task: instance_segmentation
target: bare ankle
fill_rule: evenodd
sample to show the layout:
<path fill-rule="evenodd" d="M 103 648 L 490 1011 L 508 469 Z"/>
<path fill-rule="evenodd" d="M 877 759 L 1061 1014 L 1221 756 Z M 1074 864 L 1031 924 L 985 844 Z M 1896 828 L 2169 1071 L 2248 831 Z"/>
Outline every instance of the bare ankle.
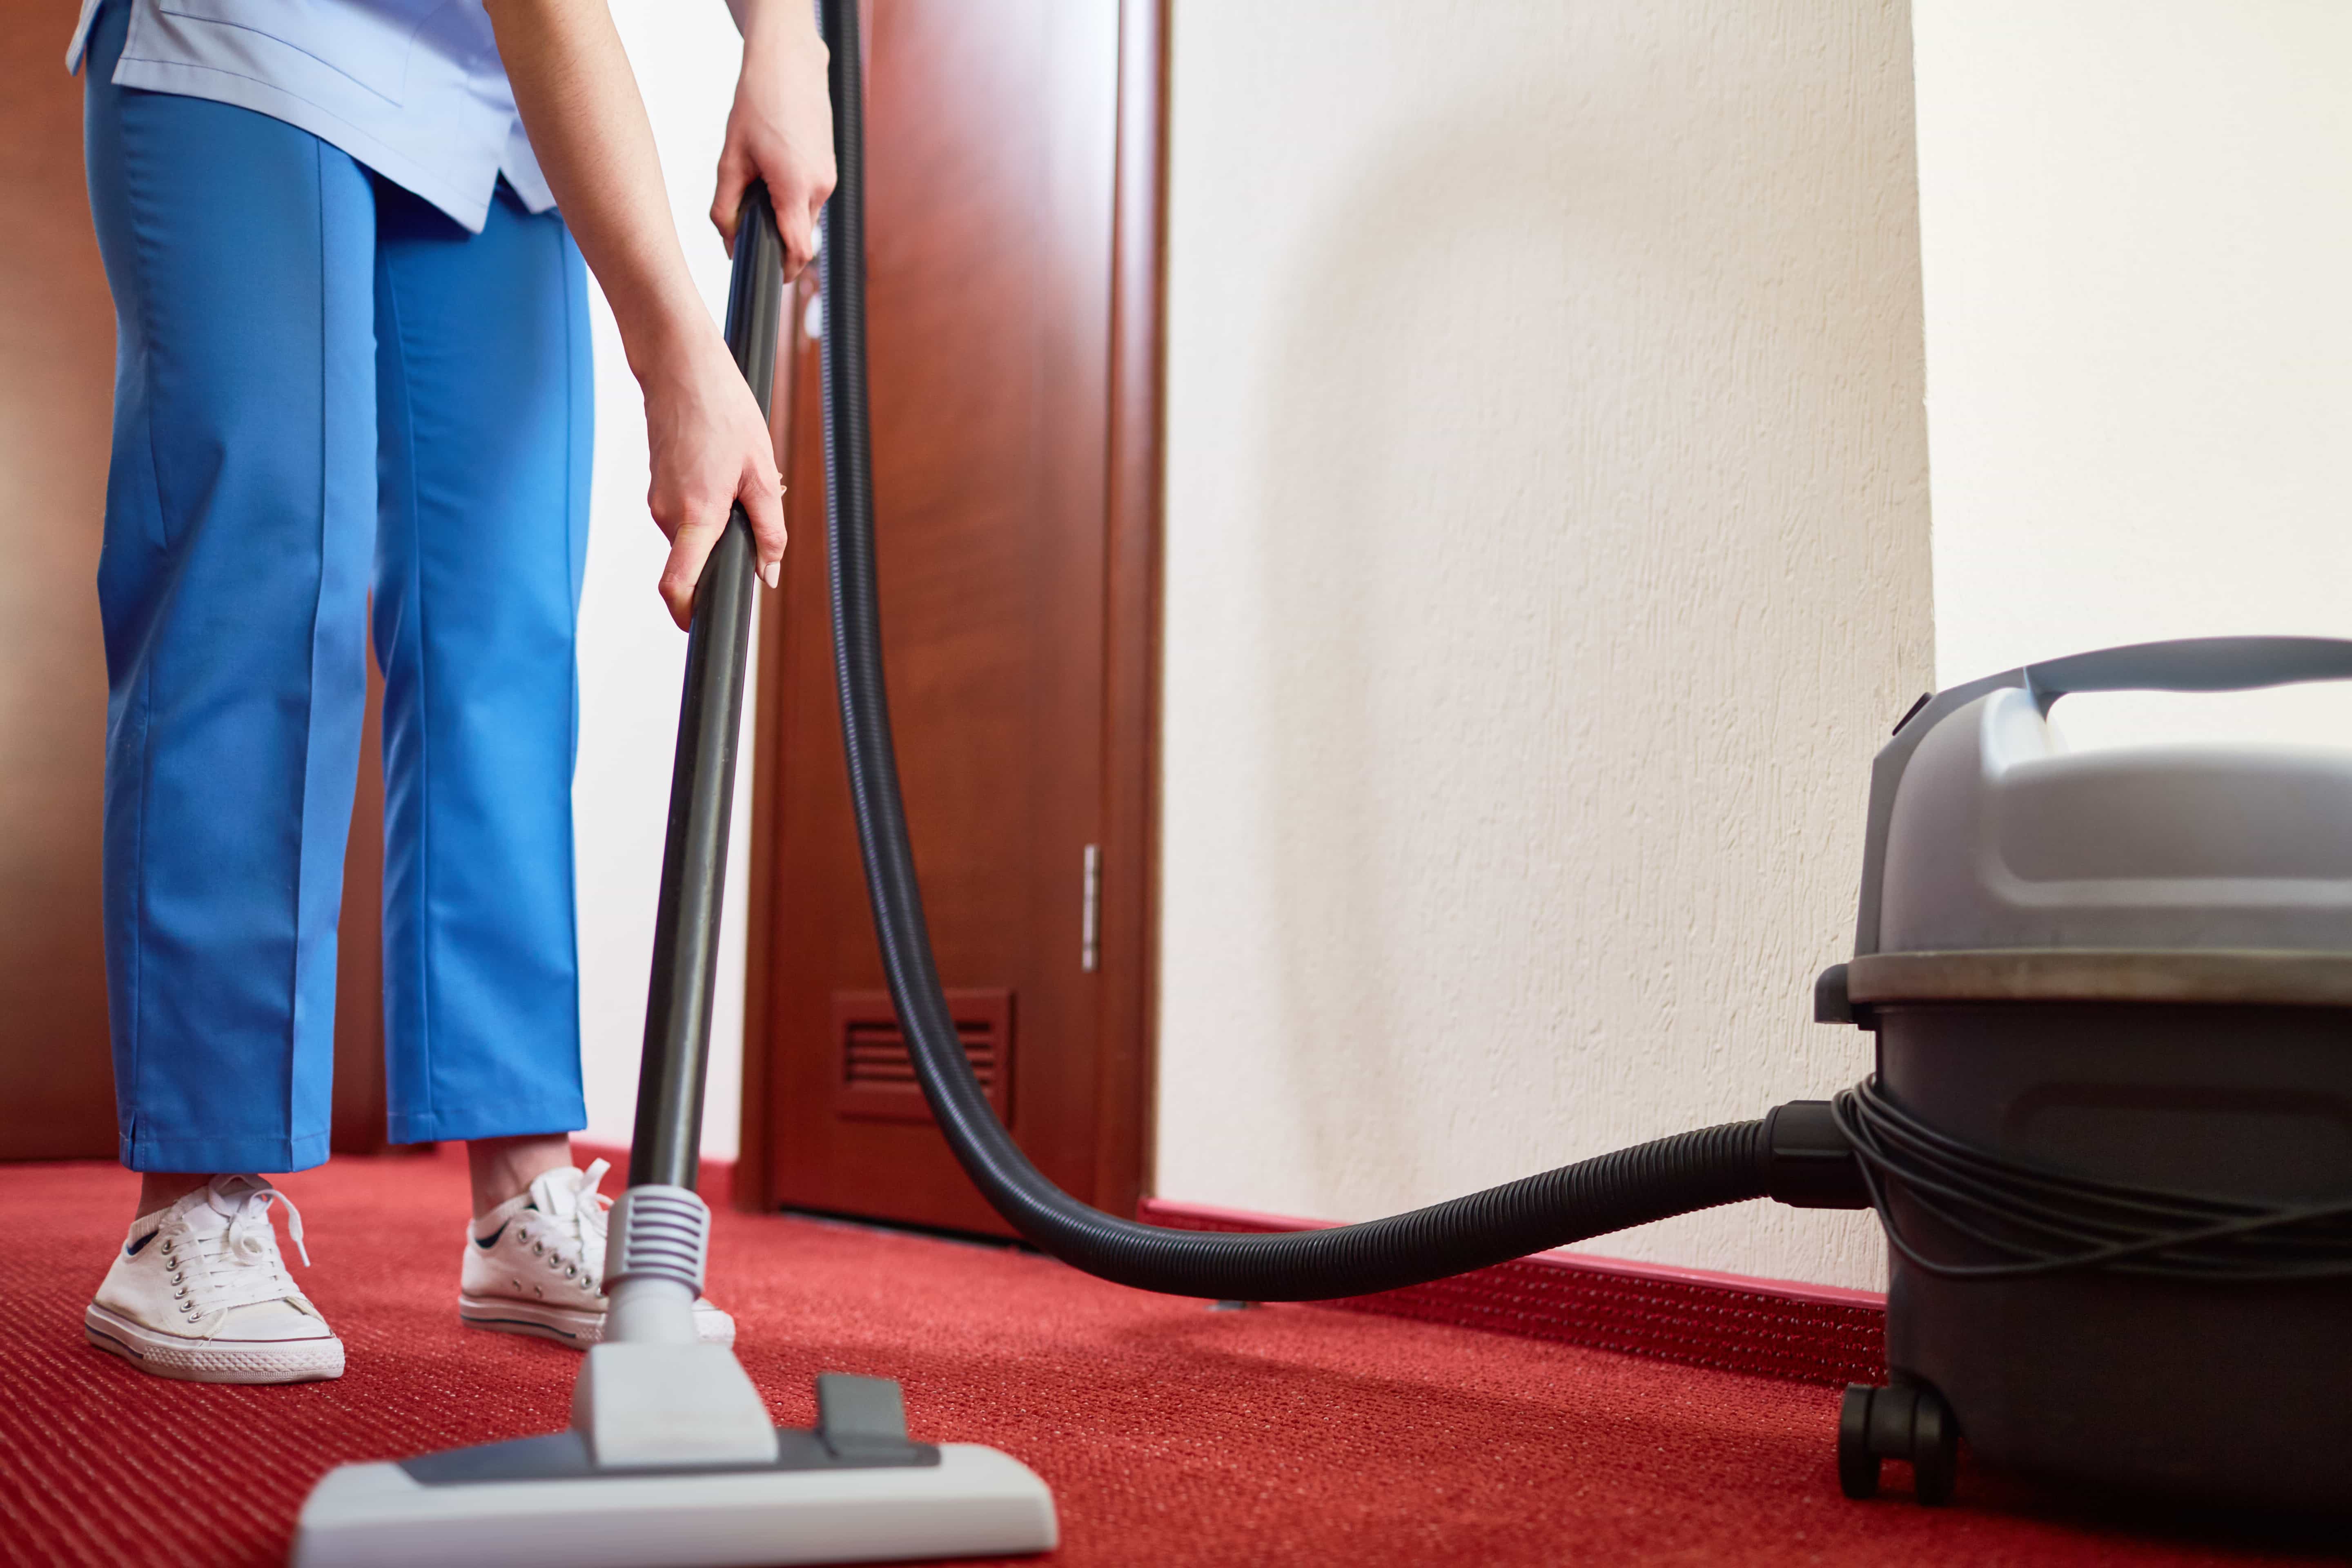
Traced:
<path fill-rule="evenodd" d="M 474 1216 L 478 1218 L 527 1190 L 537 1177 L 550 1171 L 569 1168 L 572 1161 L 568 1133 L 470 1140 L 467 1146 Z"/>
<path fill-rule="evenodd" d="M 182 1173 L 142 1172 L 142 1184 L 138 1205 L 133 1217 L 142 1217 L 167 1207 L 187 1194 L 203 1187 L 212 1179 L 212 1173 Z"/>

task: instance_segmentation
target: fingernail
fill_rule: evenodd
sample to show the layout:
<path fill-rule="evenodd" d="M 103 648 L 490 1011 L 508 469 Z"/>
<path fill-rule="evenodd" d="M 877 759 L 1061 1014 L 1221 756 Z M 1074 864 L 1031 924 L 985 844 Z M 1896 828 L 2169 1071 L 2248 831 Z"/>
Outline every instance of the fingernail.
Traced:
<path fill-rule="evenodd" d="M 767 585 L 772 590 L 780 585 L 780 562 L 770 562 L 761 570 L 761 575 Z"/>

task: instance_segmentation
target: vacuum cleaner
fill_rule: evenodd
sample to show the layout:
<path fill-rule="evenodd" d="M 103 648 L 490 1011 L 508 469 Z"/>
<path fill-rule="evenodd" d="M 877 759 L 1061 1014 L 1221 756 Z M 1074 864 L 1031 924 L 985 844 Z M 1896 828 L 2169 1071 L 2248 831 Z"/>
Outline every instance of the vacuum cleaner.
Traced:
<path fill-rule="evenodd" d="M 2207 692 L 2352 677 L 2352 641 L 2219 637 L 2117 648 L 2025 667 L 1919 700 L 1874 764 L 1854 954 L 1815 982 L 1815 1018 L 1874 1032 L 1877 1070 L 1833 1100 L 1792 1100 L 1757 1119 L 1677 1134 L 1388 1219 L 1282 1236 L 1174 1232 L 1095 1210 L 1057 1189 L 1020 1152 L 971 1073 L 936 971 L 903 816 L 882 665 L 865 356 L 863 134 L 857 0 L 823 0 L 839 184 L 823 216 L 823 397 L 836 675 L 857 828 L 887 982 L 921 1086 L 941 1134 L 980 1192 L 1028 1243 L 1094 1276 L 1156 1292 L 1261 1302 L 1356 1297 L 1426 1281 L 1695 1210 L 1749 1199 L 1877 1212 L 1891 1246 L 1887 1384 L 1847 1390 L 1837 1440 L 1842 1489 L 1868 1498 L 1887 1458 L 1908 1464 L 1920 1503 L 1949 1498 L 1961 1434 L 1982 1459 L 2071 1483 L 2210 1502 L 2329 1511 L 2352 1498 L 2352 755 L 2167 748 L 2070 755 L 2048 729 L 2049 707 L 2067 692 L 2138 689 Z M 740 510 L 704 573 L 690 632 L 629 1184 L 612 1213 L 607 1338 L 587 1354 L 566 1432 L 331 1472 L 301 1510 L 294 1559 L 303 1568 L 460 1559 L 567 1568 L 877 1561 L 1046 1552 L 1058 1537 L 1050 1491 L 1019 1461 L 982 1447 L 911 1443 L 898 1386 L 883 1379 L 821 1376 L 815 1430 L 778 1429 L 730 1349 L 695 1344 L 689 1307 L 701 1284 L 709 1213 L 692 1191 L 752 587 L 751 540 Z M 739 233 L 727 337 L 764 407 L 782 292 L 772 211 L 754 186 Z"/>
<path fill-rule="evenodd" d="M 1982 1461 L 2086 1486 L 2207 1505 L 2334 1511 L 2352 1504 L 2352 756 L 2320 750 L 2156 747 L 2068 753 L 2046 717 L 2066 692 L 2126 689 L 2215 691 L 2352 677 L 2352 644 L 2323 639 L 2237 637 L 2118 647 L 2018 669 L 1927 699 L 1879 755 L 1874 770 L 1853 959 L 1820 976 L 1815 1016 L 1874 1031 L 1877 1070 L 1833 1107 L 1889 1240 L 1888 1388 L 1848 1390 L 1840 1426 L 1840 1481 L 1850 1496 L 1869 1496 L 1884 1457 L 1910 1458 L 1923 1502 L 1948 1496 L 1958 1432 Z"/>

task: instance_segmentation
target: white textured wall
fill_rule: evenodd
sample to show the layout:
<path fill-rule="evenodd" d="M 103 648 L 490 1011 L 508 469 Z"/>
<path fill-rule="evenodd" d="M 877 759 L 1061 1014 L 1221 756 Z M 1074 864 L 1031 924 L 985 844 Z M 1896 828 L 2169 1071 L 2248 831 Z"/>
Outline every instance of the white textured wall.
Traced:
<path fill-rule="evenodd" d="M 669 778 L 682 686 L 685 643 L 654 591 L 667 547 L 646 512 L 647 459 L 642 398 L 627 367 L 608 306 L 591 284 L 596 338 L 597 434 L 591 540 L 581 624 L 582 744 L 574 791 L 584 1064 L 592 1139 L 625 1144 L 631 1137 Z M 715 321 L 723 317 L 729 274 L 726 254 L 705 216 L 741 47 L 721 0 L 612 0 L 653 123 L 672 204 L 689 264 Z M 747 744 L 739 778 L 705 1115 L 704 1152 L 731 1158 L 737 1147 L 740 1079 L 750 755 Z"/>
<path fill-rule="evenodd" d="M 1167 1197 L 1335 1219 L 1376 1215 L 1851 1081 L 1868 1062 L 1864 1037 L 1809 1022 L 1812 976 L 1848 951 L 1867 759 L 1932 671 L 1910 38 L 1905 6 L 1840 0 L 1441 3 L 1437 0 L 1180 0 L 1175 8 L 1170 244 L 1163 905 L 1158 1191 Z M 1876 1284 L 1879 1244 L 1859 1218 L 1748 1205 L 1605 1239 L 1592 1251 L 1837 1284 Z"/>
<path fill-rule="evenodd" d="M 1939 673 L 1949 682 L 2078 648 L 2168 637 L 2263 631 L 2352 636 L 2352 6 L 2328 0 L 1916 0 L 1917 88 Z M 2076 699 L 2056 710 L 2079 741 L 2119 741 L 2165 730 L 2352 742 L 2352 692 L 2327 687 L 2249 699 Z"/>

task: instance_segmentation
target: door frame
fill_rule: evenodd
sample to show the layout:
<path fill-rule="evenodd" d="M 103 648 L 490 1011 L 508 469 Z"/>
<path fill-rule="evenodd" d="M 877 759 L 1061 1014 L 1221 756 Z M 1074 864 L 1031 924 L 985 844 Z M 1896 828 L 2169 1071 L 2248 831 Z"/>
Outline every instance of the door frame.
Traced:
<path fill-rule="evenodd" d="M 1155 1127 L 1157 974 L 1164 277 L 1170 0 L 1119 0 L 1106 491 L 1105 689 L 1095 1188 L 1105 1207 L 1129 1217 L 1148 1190 Z M 783 686 L 781 595 L 762 592 L 758 640 L 740 1151 L 733 1192 L 736 1207 L 761 1213 L 775 1208 L 771 1054 L 774 995 L 773 939 Z M 783 334 L 774 429 L 790 432 L 793 333 Z"/>

